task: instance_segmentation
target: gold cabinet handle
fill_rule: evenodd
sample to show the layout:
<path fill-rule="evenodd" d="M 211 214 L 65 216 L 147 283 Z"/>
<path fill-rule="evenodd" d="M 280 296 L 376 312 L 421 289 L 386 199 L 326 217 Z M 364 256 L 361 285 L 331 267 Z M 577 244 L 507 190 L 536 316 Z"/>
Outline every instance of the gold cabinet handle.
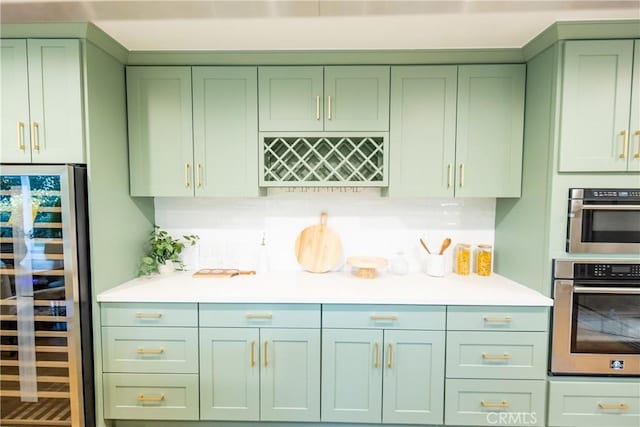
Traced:
<path fill-rule="evenodd" d="M 190 181 L 190 165 L 189 163 L 185 163 L 185 187 L 188 188 L 189 188 L 191 184 Z"/>
<path fill-rule="evenodd" d="M 600 402 L 599 401 L 598 405 L 601 409 L 610 410 L 628 410 L 630 406 L 626 403 L 612 404 L 608 404 Z"/>
<path fill-rule="evenodd" d="M 374 368 L 379 368 L 380 364 L 379 346 L 379 342 L 375 342 L 374 347 Z"/>
<path fill-rule="evenodd" d="M 255 341 L 251 341 L 250 348 L 250 367 L 254 367 L 255 365 Z"/>
<path fill-rule="evenodd" d="M 202 164 L 198 163 L 197 166 L 197 188 L 201 188 L 202 186 Z"/>
<path fill-rule="evenodd" d="M 144 396 L 143 394 L 139 394 L 138 396 L 137 394 L 137 401 L 148 402 L 159 402 L 164 400 L 166 395 L 162 394 L 158 395 L 160 396 Z"/>
<path fill-rule="evenodd" d="M 636 130 L 634 133 L 635 136 L 637 136 L 638 142 L 638 147 L 637 151 L 634 155 L 634 158 L 640 158 L 640 130 Z"/>
<path fill-rule="evenodd" d="M 136 351 L 137 354 L 143 354 L 141 355 L 148 354 L 160 354 L 164 353 L 164 348 L 152 349 L 138 348 Z"/>
<path fill-rule="evenodd" d="M 492 360 L 507 360 L 512 358 L 512 356 L 511 355 L 506 353 L 502 354 L 492 354 L 482 353 L 482 357 L 483 359 Z"/>
<path fill-rule="evenodd" d="M 389 369 L 392 369 L 393 365 L 393 347 L 391 343 L 389 343 L 388 346 L 388 365 L 387 365 Z"/>
<path fill-rule="evenodd" d="M 619 156 L 619 158 L 624 159 L 627 157 L 628 152 L 629 138 L 629 134 L 627 130 L 626 129 L 620 132 L 621 133 L 619 134 L 623 136 L 623 151 Z"/>
<path fill-rule="evenodd" d="M 394 315 L 383 316 L 381 315 L 371 315 L 370 318 L 371 320 L 376 321 L 394 321 L 398 320 L 398 316 Z"/>
<path fill-rule="evenodd" d="M 35 121 L 32 122 L 32 126 L 31 141 L 32 149 L 36 151 L 40 151 L 39 136 L 38 131 L 39 133 L 39 123 Z"/>
<path fill-rule="evenodd" d="M 21 121 L 17 121 L 17 139 L 19 150 L 24 151 L 25 151 L 24 136 L 24 127 L 25 123 Z"/>
<path fill-rule="evenodd" d="M 266 368 L 268 365 L 268 351 L 267 353 L 268 347 L 268 341 L 265 340 L 264 343 L 264 367 Z"/>
<path fill-rule="evenodd" d="M 512 322 L 512 318 L 511 316 L 499 317 L 490 317 L 486 316 L 483 318 L 484 322 L 495 323 L 508 323 Z"/>
<path fill-rule="evenodd" d="M 316 96 L 316 120 L 320 120 L 320 95 Z"/>
<path fill-rule="evenodd" d="M 272 317 L 273 317 L 271 313 L 247 313 L 246 315 L 245 313 L 245 318 L 250 319 L 272 319 Z"/>
<path fill-rule="evenodd" d="M 461 189 L 464 185 L 464 163 L 460 163 L 459 170 L 460 168 L 460 181 L 459 186 Z"/>
<path fill-rule="evenodd" d="M 135 314 L 135 318 L 142 319 L 158 319 L 162 317 L 162 314 L 160 313 L 144 313 L 138 312 Z"/>
<path fill-rule="evenodd" d="M 452 182 L 452 165 L 450 162 L 447 167 L 447 174 L 448 178 L 447 179 L 447 188 L 451 188 Z"/>
<path fill-rule="evenodd" d="M 332 120 L 332 108 L 331 97 L 329 94 L 328 99 L 328 117 L 327 115 L 328 120 Z"/>
<path fill-rule="evenodd" d="M 481 406 L 485 407 L 502 408 L 506 408 L 510 406 L 510 404 L 508 401 L 504 400 L 500 402 L 489 402 L 482 400 L 481 402 Z"/>

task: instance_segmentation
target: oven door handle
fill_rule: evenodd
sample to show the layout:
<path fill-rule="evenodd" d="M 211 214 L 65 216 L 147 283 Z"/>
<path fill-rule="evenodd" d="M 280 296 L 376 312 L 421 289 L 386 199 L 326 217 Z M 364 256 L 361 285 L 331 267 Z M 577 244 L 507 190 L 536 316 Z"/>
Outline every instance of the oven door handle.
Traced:
<path fill-rule="evenodd" d="M 583 204 L 580 209 L 587 210 L 639 210 L 638 204 L 628 205 L 595 205 Z"/>
<path fill-rule="evenodd" d="M 609 287 L 590 287 L 574 286 L 573 293 L 588 294 L 609 294 L 613 293 L 617 294 L 634 295 L 640 295 L 640 288 Z"/>

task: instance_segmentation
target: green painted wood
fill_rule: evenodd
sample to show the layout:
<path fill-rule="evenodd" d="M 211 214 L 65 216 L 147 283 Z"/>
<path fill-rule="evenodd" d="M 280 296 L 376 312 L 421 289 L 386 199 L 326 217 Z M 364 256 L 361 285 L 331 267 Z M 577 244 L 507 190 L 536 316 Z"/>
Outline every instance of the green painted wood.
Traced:
<path fill-rule="evenodd" d="M 457 66 L 393 66 L 391 70 L 390 133 L 390 162 L 389 195 L 393 197 L 452 197 L 454 188 L 453 176 L 455 160 L 456 105 L 457 83 Z"/>
<path fill-rule="evenodd" d="M 347 304 L 323 304 L 322 309 L 322 328 L 391 329 L 408 329 L 445 330 L 445 306 L 437 306 L 397 305 Z"/>
<path fill-rule="evenodd" d="M 554 379 L 549 381 L 549 394 L 548 423 L 549 427 L 598 427 L 605 426 L 636 427 L 640 422 L 640 383 L 635 378 L 630 382 L 613 381 L 605 378 L 601 380 L 581 381 L 570 379 L 560 380 Z M 607 409 L 600 407 L 601 403 L 607 405 L 627 405 L 629 409 Z"/>
<path fill-rule="evenodd" d="M 193 196 L 195 187 L 193 155 L 191 67 L 127 67 L 127 99 L 129 130 L 131 196 Z"/>
<path fill-rule="evenodd" d="M 121 374 L 110 373 L 103 375 L 104 381 L 104 407 L 106 419 L 172 420 L 198 420 L 198 376 L 194 374 Z M 159 400 L 156 401 L 139 401 L 140 396 Z"/>
<path fill-rule="evenodd" d="M 627 171 L 627 163 L 622 132 L 628 132 L 630 109 L 630 101 L 632 74 L 633 40 L 607 40 L 605 41 L 569 41 L 564 45 L 562 100 L 559 165 L 559 172 L 570 172 Z"/>
<path fill-rule="evenodd" d="M 259 112 L 259 131 L 323 131 L 323 67 L 258 67 Z"/>
<path fill-rule="evenodd" d="M 495 425 L 518 426 L 545 426 L 545 402 L 546 380 L 482 380 L 446 379 L 445 408 L 445 424 L 460 426 L 486 426 Z M 487 404 L 504 404 L 509 405 L 502 408 L 482 405 L 483 400 Z"/>
<path fill-rule="evenodd" d="M 390 70 L 389 66 L 330 66 L 324 68 L 324 90 L 325 102 L 324 127 L 325 131 L 389 131 L 389 98 Z"/>
<path fill-rule="evenodd" d="M 547 331 L 549 326 L 549 307 L 512 306 L 447 306 L 447 330 L 496 331 Z"/>
<path fill-rule="evenodd" d="M 381 420 L 383 355 L 382 357 L 383 334 L 381 330 L 335 329 L 322 329 L 322 381 L 321 404 L 322 418 L 323 422 L 374 422 L 378 424 Z M 377 359 L 378 365 L 374 366 Z"/>
<path fill-rule="evenodd" d="M 2 114 L 0 125 L 0 161 L 5 162 L 30 163 L 31 159 L 29 102 L 28 72 L 27 65 L 27 47 L 26 40 L 5 40 L 0 40 L 0 80 L 2 96 L 1 101 Z"/>
<path fill-rule="evenodd" d="M 198 327 L 198 317 L 197 304 L 193 303 L 149 303 L 127 302 L 125 303 L 101 303 L 101 309 L 100 314 L 102 326 L 132 326 L 143 327 L 152 326 L 156 327 L 160 326 L 167 327 Z"/>
<path fill-rule="evenodd" d="M 265 421 L 320 421 L 320 329 L 269 329 L 265 328 L 260 330 L 260 337 L 262 348 L 260 374 L 260 420 Z"/>
<path fill-rule="evenodd" d="M 464 65 L 459 67 L 458 82 L 456 153 L 456 181 L 455 196 L 460 197 L 519 197 L 521 193 L 521 178 L 523 135 L 525 75 L 525 65 L 517 64 L 508 65 Z"/>
<path fill-rule="evenodd" d="M 200 420 L 259 420 L 260 414 L 260 363 L 261 359 L 259 333 L 258 328 L 200 328 Z"/>
<path fill-rule="evenodd" d="M 200 303 L 199 308 L 199 321 L 200 327 L 258 327 L 262 328 L 275 327 L 300 328 L 320 328 L 320 304 L 248 304 L 238 303 L 226 304 L 222 303 L 210 304 Z"/>
<path fill-rule="evenodd" d="M 195 168 L 195 195 L 209 197 L 255 197 L 259 195 L 258 178 L 257 102 L 257 69 L 253 67 L 193 67 L 193 121 Z"/>
<path fill-rule="evenodd" d="M 446 370 L 447 378 L 485 378 L 508 379 L 545 379 L 547 370 L 547 347 L 548 337 L 546 332 L 539 332 L 456 331 L 447 331 L 447 353 Z M 504 359 L 495 357 L 505 357 Z"/>
<path fill-rule="evenodd" d="M 198 328 L 153 328 L 119 327 L 102 327 L 103 372 L 160 373 L 198 373 Z"/>
<path fill-rule="evenodd" d="M 634 44 L 633 67 L 633 76 L 631 98 L 631 107 L 629 131 L 630 131 L 630 141 L 628 167 L 628 171 L 640 171 L 640 40 L 635 40 Z"/>
<path fill-rule="evenodd" d="M 444 409 L 444 372 L 443 368 L 445 361 L 445 331 L 418 331 L 384 330 L 384 352 L 383 405 L 382 419 L 383 423 L 431 424 L 442 424 Z"/>

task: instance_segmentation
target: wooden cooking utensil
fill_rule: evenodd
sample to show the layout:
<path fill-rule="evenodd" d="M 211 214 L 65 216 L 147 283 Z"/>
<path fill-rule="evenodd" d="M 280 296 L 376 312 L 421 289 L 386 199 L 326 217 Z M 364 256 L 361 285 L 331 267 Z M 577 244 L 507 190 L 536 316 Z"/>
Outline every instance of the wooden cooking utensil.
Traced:
<path fill-rule="evenodd" d="M 422 238 L 419 238 L 419 240 L 422 246 L 426 251 L 428 254 L 432 254 L 431 253 L 426 244 Z"/>
<path fill-rule="evenodd" d="M 246 271 L 235 269 L 230 269 L 214 268 L 210 269 L 208 268 L 198 270 L 192 276 L 195 278 L 227 278 L 234 277 L 238 275 L 254 275 L 257 273 L 252 270 Z"/>
<path fill-rule="evenodd" d="M 356 275 L 361 278 L 375 278 L 377 275 L 377 270 L 385 268 L 388 266 L 388 261 L 384 258 L 379 257 L 361 256 L 354 256 L 347 259 L 347 264 L 353 267 L 357 268 Z"/>
<path fill-rule="evenodd" d="M 440 249 L 439 254 L 440 255 L 442 255 L 446 249 L 450 246 L 451 242 L 451 240 L 450 238 L 446 238 L 443 242 Z"/>
<path fill-rule="evenodd" d="M 295 244 L 295 256 L 300 265 L 307 271 L 317 273 L 327 272 L 334 268 L 338 263 L 342 256 L 342 246 L 338 235 L 326 225 L 328 215 L 324 212 L 320 215 L 320 223 L 306 228 L 298 235 Z"/>

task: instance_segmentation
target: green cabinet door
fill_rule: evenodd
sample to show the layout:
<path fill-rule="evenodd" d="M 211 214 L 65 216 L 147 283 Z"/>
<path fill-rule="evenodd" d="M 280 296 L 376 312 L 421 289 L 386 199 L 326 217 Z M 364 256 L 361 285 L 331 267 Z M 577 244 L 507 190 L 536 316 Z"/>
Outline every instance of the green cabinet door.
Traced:
<path fill-rule="evenodd" d="M 8 40 L 0 40 L 1 57 L 0 62 L 1 100 L 2 113 L 0 125 L 0 161 L 7 162 L 29 163 L 31 159 L 28 78 L 27 63 L 27 47 L 26 40 Z"/>
<path fill-rule="evenodd" d="M 605 40 L 603 41 L 569 41 L 565 43 L 562 86 L 562 102 L 560 124 L 560 141 L 559 172 L 600 171 L 626 171 L 628 161 L 625 146 L 629 128 L 631 83 L 632 79 L 633 40 Z"/>
<path fill-rule="evenodd" d="M 129 142 L 130 190 L 132 196 L 193 196 L 194 178 L 192 124 L 191 67 L 149 67 L 127 67 L 127 95 Z"/>
<path fill-rule="evenodd" d="M 389 66 L 332 66 L 324 68 L 324 82 L 325 110 L 324 131 L 387 131 L 389 127 L 389 90 L 390 70 Z"/>
<path fill-rule="evenodd" d="M 521 188 L 524 106 L 525 64 L 507 64 L 503 65 L 459 65 L 457 103 L 456 171 L 455 195 L 459 197 L 519 197 Z"/>
<path fill-rule="evenodd" d="M 379 423 L 381 419 L 382 376 L 383 364 L 382 356 L 383 330 L 345 329 L 322 329 L 322 389 L 321 396 L 322 420 L 326 422 L 358 422 Z"/>
<path fill-rule="evenodd" d="M 262 348 L 260 372 L 261 421 L 320 421 L 320 329 L 277 329 L 261 328 L 260 333 Z"/>
<path fill-rule="evenodd" d="M 442 424 L 444 407 L 444 377 L 445 331 L 424 331 L 384 330 L 384 337 L 383 415 L 381 420 L 385 423 L 430 424 Z"/>
<path fill-rule="evenodd" d="M 630 125 L 629 129 L 630 133 L 630 141 L 628 165 L 628 171 L 640 171 L 640 40 L 636 40 L 634 44 L 634 56 L 633 75 L 631 99 L 631 108 Z"/>
<path fill-rule="evenodd" d="M 195 166 L 195 195 L 211 197 L 254 197 L 259 195 L 258 178 L 257 103 L 257 69 L 253 67 L 193 67 L 193 121 Z"/>
<path fill-rule="evenodd" d="M 455 143 L 456 117 L 457 66 L 396 66 L 391 68 L 391 99 L 389 195 L 395 197 L 452 197 L 454 193 Z"/>
<path fill-rule="evenodd" d="M 259 330 L 255 328 L 200 328 L 199 332 L 200 350 L 200 420 L 244 420 L 255 421 L 259 420 L 259 381 L 260 361 Z"/>
<path fill-rule="evenodd" d="M 33 163 L 85 163 L 84 146 L 81 68 L 80 61 L 80 44 L 78 40 L 30 39 L 27 43 L 29 86 L 29 96 Z"/>
<path fill-rule="evenodd" d="M 314 67 L 292 66 L 290 67 L 262 67 L 258 68 L 259 106 L 259 131 L 323 131 L 323 67 Z"/>

